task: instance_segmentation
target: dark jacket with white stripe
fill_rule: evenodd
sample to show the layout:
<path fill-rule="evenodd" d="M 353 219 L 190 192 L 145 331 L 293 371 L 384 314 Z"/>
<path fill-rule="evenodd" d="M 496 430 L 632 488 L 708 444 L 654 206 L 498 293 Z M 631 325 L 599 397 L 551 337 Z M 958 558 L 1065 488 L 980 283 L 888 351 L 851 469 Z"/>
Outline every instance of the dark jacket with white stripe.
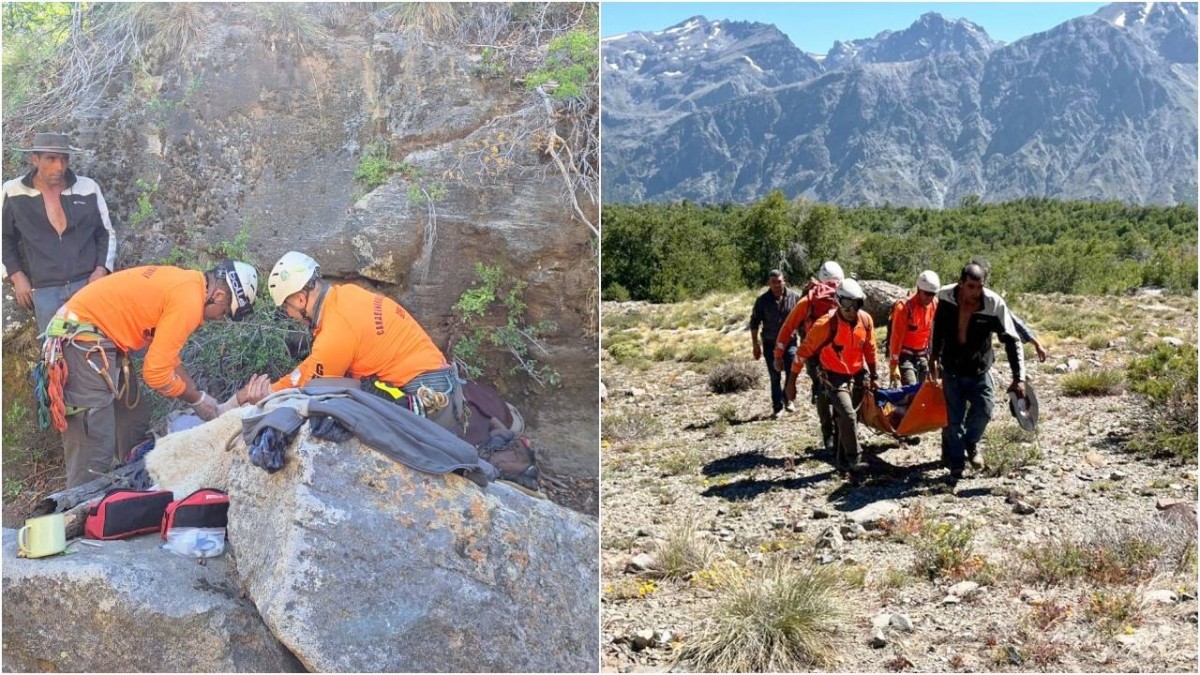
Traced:
<path fill-rule="evenodd" d="M 934 319 L 931 353 L 931 357 L 937 359 L 946 374 L 958 376 L 976 376 L 987 372 L 995 361 L 991 335 L 996 335 L 1004 346 L 1014 379 L 1023 381 L 1025 377 L 1024 356 L 1011 312 L 1002 297 L 989 289 L 984 288 L 981 308 L 972 314 L 968 324 L 966 342 L 960 345 L 957 340 L 959 309 L 957 295 L 958 285 L 954 284 L 941 289 L 938 294 L 938 304 Z"/>
<path fill-rule="evenodd" d="M 105 201 L 97 182 L 68 170 L 65 175 L 66 185 L 60 198 L 67 222 L 66 228 L 60 236 L 49 221 L 41 192 L 33 187 L 34 170 L 22 177 L 4 183 L 0 200 L 2 215 L 2 258 L 6 277 L 20 270 L 28 277 L 33 288 L 60 286 L 88 277 L 98 265 L 112 271 L 115 265 L 116 239 Z"/>

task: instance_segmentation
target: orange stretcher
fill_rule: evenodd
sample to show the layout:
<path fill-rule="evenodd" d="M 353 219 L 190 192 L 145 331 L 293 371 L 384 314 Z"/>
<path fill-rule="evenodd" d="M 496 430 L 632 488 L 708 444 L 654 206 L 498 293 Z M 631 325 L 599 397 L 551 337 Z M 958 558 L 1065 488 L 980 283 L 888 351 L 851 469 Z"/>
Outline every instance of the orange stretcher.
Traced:
<path fill-rule="evenodd" d="M 936 384 L 927 379 L 920 387 L 909 403 L 906 411 L 900 416 L 897 406 L 890 402 L 884 402 L 882 406 L 877 403 L 877 398 L 872 391 L 865 392 L 858 413 L 859 421 L 865 425 L 880 432 L 899 437 L 917 435 L 941 429 L 947 425 L 948 421 L 944 392 L 940 384 Z"/>

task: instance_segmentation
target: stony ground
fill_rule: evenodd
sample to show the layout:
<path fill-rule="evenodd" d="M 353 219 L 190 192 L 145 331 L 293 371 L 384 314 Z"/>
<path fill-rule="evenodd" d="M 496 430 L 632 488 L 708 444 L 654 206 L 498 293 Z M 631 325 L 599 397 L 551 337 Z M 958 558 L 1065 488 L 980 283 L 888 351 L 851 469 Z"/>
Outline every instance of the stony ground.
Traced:
<path fill-rule="evenodd" d="M 832 457 L 820 451 L 816 417 L 811 405 L 773 421 L 765 372 L 754 390 L 725 396 L 708 393 L 706 373 L 720 361 L 750 359 L 750 341 L 744 325 L 754 295 L 745 293 L 674 305 L 607 302 L 603 308 L 603 377 L 608 395 L 602 411 L 602 666 L 605 671 L 634 672 L 703 667 L 677 657 L 702 630 L 723 599 L 718 567 L 759 575 L 767 562 L 783 560 L 798 566 L 830 566 L 844 573 L 830 671 L 1197 671 L 1196 558 L 1177 566 L 1164 562 L 1149 576 L 1102 583 L 1088 577 L 1052 584 L 1040 582 L 1023 553 L 1041 545 L 1158 528 L 1177 550 L 1195 549 L 1196 463 L 1131 453 L 1123 442 L 1145 412 L 1139 398 L 1125 392 L 1093 397 L 1065 397 L 1060 388 L 1068 363 L 1082 372 L 1118 369 L 1166 338 L 1196 343 L 1196 298 L 1192 297 L 1087 298 L 1024 296 L 1009 301 L 1037 330 L 1051 353 L 1048 362 L 1030 366 L 1042 407 L 1038 435 L 1023 433 L 1001 405 L 982 445 L 990 466 L 952 488 L 943 481 L 937 434 L 927 434 L 911 447 L 861 428 L 871 475 L 863 486 L 851 487 L 832 474 Z M 938 526 L 971 532 L 964 566 L 930 575 L 914 567 Z M 692 574 L 663 579 L 660 549 L 690 527 L 716 557 Z M 1182 525 L 1159 528 L 1164 512 L 1184 514 Z M 1007 380 L 1007 365 L 1000 362 L 995 373 Z"/>

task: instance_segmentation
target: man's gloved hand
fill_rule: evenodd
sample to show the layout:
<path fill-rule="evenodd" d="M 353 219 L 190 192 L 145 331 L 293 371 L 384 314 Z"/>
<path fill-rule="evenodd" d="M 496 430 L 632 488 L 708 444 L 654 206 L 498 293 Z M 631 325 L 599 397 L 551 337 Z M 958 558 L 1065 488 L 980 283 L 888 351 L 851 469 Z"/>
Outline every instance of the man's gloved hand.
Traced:
<path fill-rule="evenodd" d="M 789 401 L 794 401 L 796 396 L 796 373 L 788 372 L 784 390 L 786 399 Z"/>
<path fill-rule="evenodd" d="M 782 372 L 784 369 L 784 360 L 781 358 L 773 358 L 773 367 L 776 372 Z"/>
<path fill-rule="evenodd" d="M 220 413 L 219 406 L 215 399 L 205 392 L 201 392 L 200 399 L 191 405 L 194 413 L 204 421 L 209 421 L 216 418 Z"/>
<path fill-rule="evenodd" d="M 893 384 L 901 382 L 901 377 L 899 365 L 898 363 L 891 363 L 889 373 L 890 379 Z"/>
<path fill-rule="evenodd" d="M 1013 381 L 1011 385 L 1009 386 L 1008 391 L 1016 392 L 1019 398 L 1023 399 L 1026 398 L 1025 386 L 1023 381 Z"/>
<path fill-rule="evenodd" d="M 868 385 L 867 383 L 868 390 L 873 392 L 879 389 L 879 379 L 877 373 L 871 373 L 870 375 Z"/>

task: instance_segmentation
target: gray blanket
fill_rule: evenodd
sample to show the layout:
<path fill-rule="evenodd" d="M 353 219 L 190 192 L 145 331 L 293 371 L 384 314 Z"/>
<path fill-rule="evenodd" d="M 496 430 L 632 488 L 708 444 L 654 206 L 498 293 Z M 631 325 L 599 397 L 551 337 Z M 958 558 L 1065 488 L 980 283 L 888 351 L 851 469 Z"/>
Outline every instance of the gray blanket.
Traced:
<path fill-rule="evenodd" d="M 362 442 L 393 460 L 420 471 L 435 474 L 463 471 L 465 476 L 481 485 L 498 476 L 496 470 L 479 457 L 475 448 L 435 423 L 399 406 L 356 388 L 321 386 L 309 386 L 295 390 L 287 390 L 273 394 L 259 403 L 260 411 L 270 407 L 269 411 L 245 417 L 243 421 L 243 438 L 249 447 L 262 429 L 274 428 L 288 435 L 298 431 L 305 418 L 312 415 L 327 415 L 335 419 Z"/>

